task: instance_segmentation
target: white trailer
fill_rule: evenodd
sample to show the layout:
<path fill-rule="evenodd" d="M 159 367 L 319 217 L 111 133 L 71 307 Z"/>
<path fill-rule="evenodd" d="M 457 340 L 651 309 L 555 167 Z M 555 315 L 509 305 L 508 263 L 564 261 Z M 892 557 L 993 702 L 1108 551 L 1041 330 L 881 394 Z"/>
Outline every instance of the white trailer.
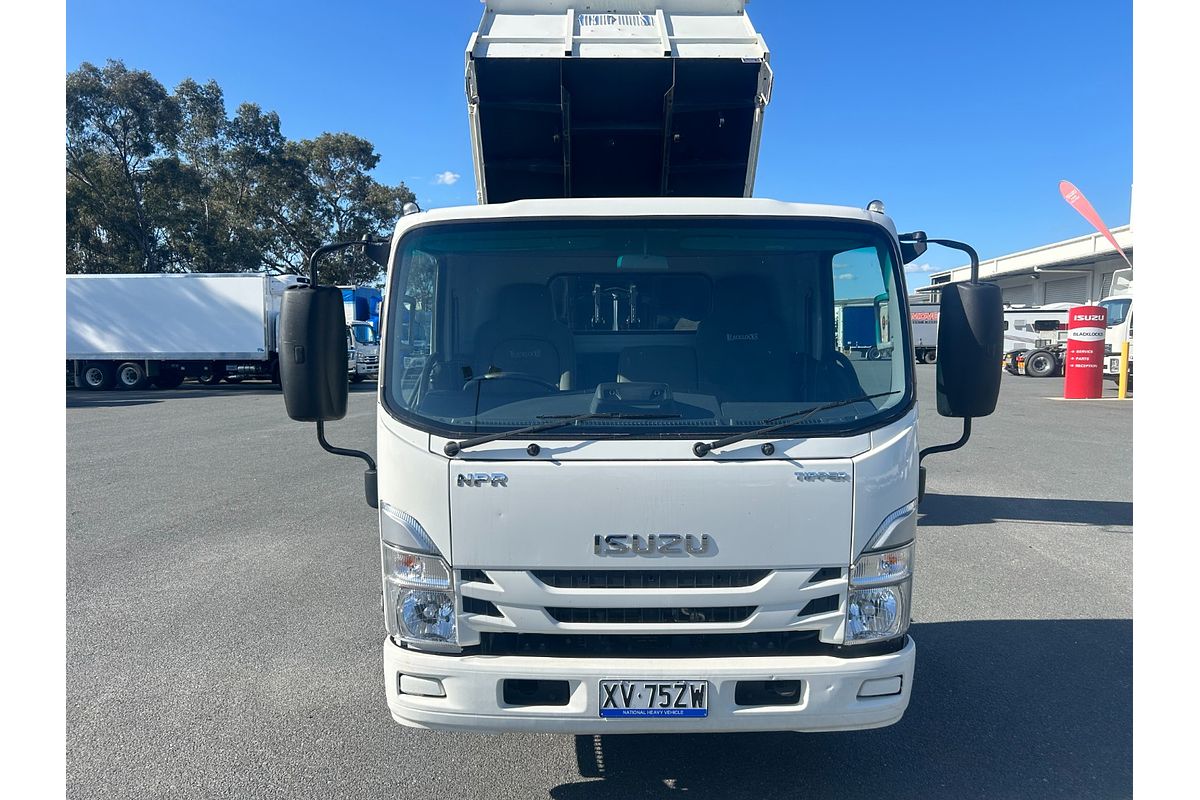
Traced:
<path fill-rule="evenodd" d="M 94 390 L 117 388 L 136 389 L 151 385 L 169 389 L 179 385 L 188 376 L 209 384 L 227 380 L 234 383 L 248 377 L 278 380 L 277 323 L 282 294 L 288 287 L 308 284 L 303 277 L 237 273 L 68 275 L 66 282 L 66 354 L 68 374 L 77 387 Z"/>
<path fill-rule="evenodd" d="M 367 502 L 380 511 L 386 700 L 395 721 L 422 729 L 574 732 L 582 770 L 595 769 L 591 734 L 779 730 L 840 731 L 887 726 L 902 718 L 911 696 L 916 655 L 909 629 L 918 502 L 924 486 L 903 266 L 924 252 L 925 234 L 899 234 L 878 201 L 859 209 L 750 198 L 764 108 L 770 95 L 768 52 L 738 0 L 623 0 L 600 9 L 562 0 L 489 0 L 467 51 L 467 91 L 480 206 L 406 212 L 390 240 L 377 419 L 377 457 L 320 443 L 329 452 L 364 459 Z M 1000 380 L 1000 289 L 977 281 L 978 261 L 973 279 L 942 291 L 938 410 L 965 419 L 992 413 Z M 338 314 L 339 294 L 323 287 L 289 293 L 284 308 L 283 394 L 290 417 L 323 425 L 346 414 L 346 394 L 335 386 L 341 353 L 304 343 L 340 341 L 325 320 Z M 873 298 L 876 360 L 839 353 L 834 321 L 848 296 Z"/>

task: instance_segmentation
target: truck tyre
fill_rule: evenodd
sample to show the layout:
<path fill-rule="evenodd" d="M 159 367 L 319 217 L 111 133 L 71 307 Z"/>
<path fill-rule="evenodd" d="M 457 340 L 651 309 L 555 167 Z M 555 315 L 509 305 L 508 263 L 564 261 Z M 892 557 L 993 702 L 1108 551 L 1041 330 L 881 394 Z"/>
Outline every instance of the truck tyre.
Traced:
<path fill-rule="evenodd" d="M 184 374 L 181 370 L 175 369 L 164 369 L 151 379 L 154 385 L 161 389 L 174 389 L 179 387 L 183 382 L 184 378 Z"/>
<path fill-rule="evenodd" d="M 81 388 L 93 391 L 112 389 L 115 379 L 115 371 L 112 364 L 105 362 L 86 362 L 80 370 L 80 382 Z"/>
<path fill-rule="evenodd" d="M 243 376 L 233 376 L 227 375 L 224 380 L 230 384 L 240 384 L 243 380 Z"/>
<path fill-rule="evenodd" d="M 146 388 L 148 381 L 144 366 L 137 362 L 122 362 L 117 368 L 116 372 L 117 386 L 122 389 L 133 390 L 138 390 Z"/>
<path fill-rule="evenodd" d="M 363 382 L 366 376 L 356 373 L 350 376 L 350 382 L 354 384 L 358 384 Z"/>
<path fill-rule="evenodd" d="M 869 360 L 876 360 L 880 359 L 880 352 L 877 347 L 873 346 L 866 350 L 865 357 Z"/>
<path fill-rule="evenodd" d="M 1057 360 L 1050 352 L 1043 350 L 1036 350 L 1026 355 L 1025 362 L 1025 371 L 1027 376 L 1041 378 L 1054 376 L 1058 370 Z"/>
<path fill-rule="evenodd" d="M 600 735 L 576 735 L 574 739 L 577 768 L 581 777 L 588 778 L 597 778 L 604 777 L 602 741 Z"/>
<path fill-rule="evenodd" d="M 936 349 L 927 349 L 923 355 L 923 363 L 928 364 L 935 364 L 937 360 Z"/>

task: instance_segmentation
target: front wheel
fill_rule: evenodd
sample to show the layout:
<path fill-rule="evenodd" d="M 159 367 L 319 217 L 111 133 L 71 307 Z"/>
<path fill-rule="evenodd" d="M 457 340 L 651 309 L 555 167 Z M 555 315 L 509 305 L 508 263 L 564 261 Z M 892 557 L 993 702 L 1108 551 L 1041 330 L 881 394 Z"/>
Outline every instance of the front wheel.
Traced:
<path fill-rule="evenodd" d="M 349 379 L 351 383 L 356 384 L 362 383 L 365 379 L 365 375 L 356 373 L 351 375 Z"/>
<path fill-rule="evenodd" d="M 923 357 L 923 363 L 928 364 L 935 364 L 937 360 L 936 349 L 929 349 L 924 352 Z"/>
<path fill-rule="evenodd" d="M 112 389 L 115 381 L 115 371 L 112 365 L 104 362 L 87 362 L 79 373 L 79 387 L 93 391 Z"/>
<path fill-rule="evenodd" d="M 197 379 L 200 384 L 207 386 L 211 386 L 219 384 L 224 377 L 215 365 L 210 365 L 203 368 L 202 372 Z"/>
<path fill-rule="evenodd" d="M 1025 371 L 1028 376 L 1041 378 L 1053 376 L 1057 371 L 1058 366 L 1057 361 L 1051 353 L 1043 350 L 1038 350 L 1027 355 L 1025 361 Z"/>

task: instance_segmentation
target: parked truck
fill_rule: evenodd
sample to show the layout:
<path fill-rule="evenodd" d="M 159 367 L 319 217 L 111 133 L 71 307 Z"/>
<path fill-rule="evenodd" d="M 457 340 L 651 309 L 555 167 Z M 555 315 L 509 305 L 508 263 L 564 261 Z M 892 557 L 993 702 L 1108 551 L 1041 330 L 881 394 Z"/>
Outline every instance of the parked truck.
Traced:
<path fill-rule="evenodd" d="M 834 319 L 837 348 L 843 353 L 873 360 L 880 357 L 880 352 L 877 346 L 876 310 L 871 299 L 836 304 Z"/>
<path fill-rule="evenodd" d="M 278 382 L 277 327 L 281 297 L 289 286 L 307 285 L 307 278 L 250 273 L 177 274 L 68 275 L 66 282 L 66 352 L 68 380 L 79 388 L 92 390 L 178 387 L 188 376 L 208 383 L 257 377 Z"/>
<path fill-rule="evenodd" d="M 351 382 L 360 383 L 369 378 L 373 379 L 377 377 L 379 361 L 379 345 L 374 326 L 370 322 L 355 321 L 346 326 L 356 351 L 356 362 L 355 369 L 351 377 Z"/>
<path fill-rule="evenodd" d="M 937 346 L 939 307 L 937 303 L 910 303 L 909 308 L 911 333 L 913 341 L 913 349 L 915 358 L 919 363 L 932 364 L 937 362 Z"/>
<path fill-rule="evenodd" d="M 1109 380 L 1118 381 L 1120 374 L 1120 360 L 1123 343 L 1129 342 L 1130 346 L 1127 366 L 1128 386 L 1132 388 L 1133 374 L 1133 331 L 1132 320 L 1133 283 L 1132 268 L 1120 270 L 1114 273 L 1110 294 L 1098 303 L 1107 310 L 1107 327 L 1105 341 L 1104 375 Z"/>
<path fill-rule="evenodd" d="M 862 209 L 751 198 L 761 122 L 771 89 L 770 55 L 739 0 L 642 2 L 639 13 L 603 13 L 563 0 L 489 0 L 467 51 L 467 93 L 480 206 L 407 211 L 386 242 L 330 244 L 313 255 L 311 277 L 329 252 L 361 246 L 388 268 L 384 319 L 375 456 L 328 443 L 329 425 L 347 412 L 337 288 L 316 285 L 289 290 L 284 300 L 282 378 L 290 417 L 315 423 L 322 448 L 364 460 L 366 501 L 378 510 L 384 618 L 383 660 L 387 703 L 396 722 L 426 729 L 573 732 L 582 770 L 595 769 L 592 734 L 771 730 L 848 731 L 898 722 L 914 687 L 915 643 L 909 634 L 918 503 L 926 486 L 921 457 L 963 445 L 973 417 L 992 413 L 1000 379 L 1000 291 L 978 280 L 977 255 L 961 242 L 898 232 L 878 201 Z M 942 290 L 937 410 L 965 421 L 959 442 L 918 451 L 914 372 L 903 267 L 933 242 L 966 251 L 976 267 L 972 279 Z M 878 360 L 850 359 L 838 351 L 833 320 L 843 286 L 875 298 Z M 428 324 L 418 338 L 411 323 L 419 312 Z"/>
<path fill-rule="evenodd" d="M 356 364 L 351 380 L 355 383 L 360 383 L 369 378 L 374 378 L 378 375 L 379 349 L 377 332 L 379 329 L 379 316 L 382 303 L 382 294 L 379 289 L 368 286 L 338 286 L 342 293 L 346 322 L 355 343 L 356 355 Z"/>
<path fill-rule="evenodd" d="M 1012 374 L 1034 377 L 1056 377 L 1064 375 L 1069 311 L 1076 304 L 1064 303 L 1042 306 L 1015 306 L 1004 308 L 1004 349 L 1003 368 Z"/>

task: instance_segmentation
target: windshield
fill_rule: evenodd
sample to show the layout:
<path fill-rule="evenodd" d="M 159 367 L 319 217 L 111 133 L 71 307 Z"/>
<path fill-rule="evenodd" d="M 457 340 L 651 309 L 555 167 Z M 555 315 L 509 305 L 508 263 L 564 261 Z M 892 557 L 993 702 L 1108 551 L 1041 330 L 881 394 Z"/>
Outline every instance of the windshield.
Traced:
<path fill-rule="evenodd" d="M 367 345 L 374 344 L 376 340 L 375 334 L 373 329 L 370 325 L 360 324 L 351 326 L 355 341 L 360 344 Z"/>
<path fill-rule="evenodd" d="M 762 427 L 808 407 L 870 395 L 884 395 L 816 412 L 795 424 L 808 435 L 860 428 L 895 416 L 911 399 L 903 292 L 888 235 L 876 225 L 828 220 L 746 219 L 542 220 L 430 224 L 403 236 L 392 271 L 384 373 L 383 399 L 392 414 L 422 429 L 447 435 L 488 434 L 574 415 L 597 414 L 554 430 L 555 437 L 707 435 Z"/>
<path fill-rule="evenodd" d="M 1125 320 L 1131 305 L 1131 299 L 1127 298 L 1121 299 L 1102 300 L 1099 304 L 1107 310 L 1107 327 L 1113 327 L 1122 324 Z"/>

